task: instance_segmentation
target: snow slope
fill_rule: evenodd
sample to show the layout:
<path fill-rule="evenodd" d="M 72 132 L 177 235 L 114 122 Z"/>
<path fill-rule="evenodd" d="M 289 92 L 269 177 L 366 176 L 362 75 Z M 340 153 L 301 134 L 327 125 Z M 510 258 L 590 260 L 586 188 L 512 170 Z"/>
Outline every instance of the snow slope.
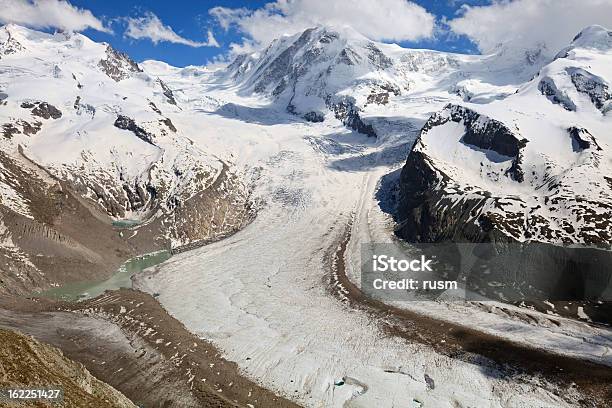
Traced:
<path fill-rule="evenodd" d="M 203 201 L 202 192 L 209 190 L 222 201 L 245 202 L 247 191 L 223 160 L 194 145 L 188 134 L 174 124 L 173 117 L 182 115 L 182 107 L 178 105 L 170 88 L 157 77 L 147 74 L 127 56 L 116 51 L 106 44 L 95 43 L 83 35 L 71 33 L 45 34 L 14 25 L 0 27 L 0 105 L 1 149 L 16 158 L 19 145 L 24 155 L 46 169 L 54 177 L 66 182 L 82 196 L 97 204 L 99 209 L 115 220 L 128 219 L 152 224 L 154 230 L 160 230 L 159 238 L 176 246 L 207 237 L 206 230 L 217 221 L 215 214 L 203 208 L 181 215 L 181 206 L 188 201 Z M 1 186 L 12 199 L 5 204 L 20 214 L 29 216 L 27 203 L 8 183 Z M 181 224 L 181 217 L 190 217 L 202 232 Z M 228 213 L 226 219 L 242 216 Z M 229 229 L 241 224 L 238 220 Z"/>

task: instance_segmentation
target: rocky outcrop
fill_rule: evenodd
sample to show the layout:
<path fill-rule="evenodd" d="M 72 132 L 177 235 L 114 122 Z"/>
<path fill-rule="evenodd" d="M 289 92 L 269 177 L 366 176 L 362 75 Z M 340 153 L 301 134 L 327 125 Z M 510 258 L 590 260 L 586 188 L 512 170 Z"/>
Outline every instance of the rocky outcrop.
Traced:
<path fill-rule="evenodd" d="M 541 93 L 547 97 L 552 103 L 561 105 L 565 109 L 569 111 L 576 111 L 576 105 L 571 99 L 565 92 L 558 89 L 553 79 L 549 77 L 545 77 L 539 82 L 538 87 Z"/>
<path fill-rule="evenodd" d="M 601 78 L 581 68 L 573 67 L 567 67 L 566 71 L 575 87 L 578 92 L 588 95 L 591 101 L 595 106 L 596 108 L 604 113 L 611 109 L 609 102 L 612 98 L 610 93 L 608 84 Z"/>
<path fill-rule="evenodd" d="M 61 111 L 54 106 L 46 102 L 35 101 L 33 102 L 23 102 L 21 105 L 22 108 L 27 109 L 31 109 L 32 115 L 40 117 L 44 119 L 59 119 L 62 115 Z"/>
<path fill-rule="evenodd" d="M 36 134 L 42 128 L 42 123 L 37 121 L 31 123 L 21 119 L 17 119 L 14 123 L 7 123 L 2 125 L 2 134 L 4 138 L 9 139 L 18 134 L 31 135 Z"/>
<path fill-rule="evenodd" d="M 572 140 L 572 146 L 574 151 L 581 151 L 592 148 L 599 151 L 602 150 L 593 136 L 587 129 L 573 126 L 567 129 L 567 130 Z"/>
<path fill-rule="evenodd" d="M 491 150 L 501 155 L 513 157 L 517 157 L 528 141 L 518 137 L 504 124 L 496 120 L 481 115 L 474 111 L 462 106 L 456 105 L 448 105 L 444 108 L 450 112 L 450 120 L 457 122 L 462 122 L 465 128 L 465 133 L 462 140 L 466 143 L 474 145 L 482 149 Z M 426 123 L 425 127 L 432 127 L 445 123 L 445 119 L 436 119 L 431 123 Z"/>
<path fill-rule="evenodd" d="M 306 121 L 315 123 L 324 121 L 324 115 L 319 112 L 311 111 L 304 114 L 303 117 Z"/>
<path fill-rule="evenodd" d="M 326 102 L 328 107 L 334 114 L 336 118 L 349 128 L 363 134 L 373 137 L 377 136 L 373 126 L 364 122 L 359 115 L 359 109 L 352 98 L 346 97 L 339 100 L 334 100 L 333 98 L 329 97 Z"/>
<path fill-rule="evenodd" d="M 521 168 L 522 150 L 527 145 L 527 140 L 518 136 L 505 125 L 501 122 L 482 115 L 468 108 L 458 105 L 450 104 L 446 106 L 441 114 L 434 114 L 425 124 L 421 132 L 427 132 L 434 127 L 443 125 L 450 121 L 463 124 L 465 131 L 462 140 L 463 143 L 475 146 L 482 149 L 494 152 L 502 156 L 506 156 L 512 159 L 512 166 L 508 169 L 507 174 L 517 181 L 522 182 L 524 178 L 524 174 Z"/>
<path fill-rule="evenodd" d="M 445 174 L 436 169 L 434 161 L 423 152 L 413 151 L 409 155 L 400 175 L 400 190 L 398 208 L 398 226 L 396 234 L 410 242 L 432 243 L 437 242 L 466 242 L 509 241 L 504 233 L 504 229 L 517 230 L 522 229 L 522 219 L 510 214 L 504 219 L 498 218 L 491 214 L 484 213 L 485 205 L 488 198 L 486 192 L 479 194 L 474 194 L 472 198 L 459 200 L 445 192 L 445 187 L 452 183 L 451 179 Z"/>
<path fill-rule="evenodd" d="M 113 125 L 118 128 L 123 130 L 127 130 L 131 131 L 134 135 L 143 141 L 152 145 L 155 146 L 155 144 L 153 141 L 153 135 L 137 124 L 132 118 L 119 114 Z"/>
<path fill-rule="evenodd" d="M 588 129 L 573 125 L 559 135 L 557 141 L 550 137 L 551 149 L 568 149 L 566 143 L 571 144 L 576 162 L 558 164 L 550 160 L 549 156 L 557 151 L 542 152 L 539 157 L 529 142 L 518 133 L 518 119 L 512 129 L 504 123 L 464 106 L 448 105 L 441 111 L 432 115 L 423 127 L 401 173 L 397 211 L 397 235 L 411 242 L 420 243 L 451 243 L 462 258 L 478 258 L 472 269 L 461 269 L 469 276 L 468 283 L 485 295 L 498 296 L 502 300 L 546 299 L 553 300 L 598 300 L 608 289 L 610 274 L 602 269 L 612 258 L 609 251 L 612 234 L 607 218 L 612 214 L 612 181 L 601 172 L 603 149 Z M 529 133 L 528 137 L 542 137 Z M 577 187 L 584 183 L 588 188 Z"/>
<path fill-rule="evenodd" d="M 60 350 L 19 333 L 0 328 L 0 342 L 3 346 L 0 350 L 0 382 L 3 388 L 60 387 L 63 391 L 63 406 L 80 406 L 118 408 L 137 408 L 134 404 L 120 392 L 109 385 L 97 379 L 80 363 L 67 359 Z"/>
<path fill-rule="evenodd" d="M 174 95 L 172 91 L 162 80 L 158 78 L 158 84 L 159 82 L 161 89 L 162 87 L 163 94 L 166 98 L 168 102 L 169 103 L 176 106 L 177 104 Z"/>
<path fill-rule="evenodd" d="M 197 246 L 201 243 L 209 243 L 221 237 L 230 235 L 240 230 L 254 219 L 256 212 L 249 200 L 248 195 L 242 193 L 243 187 L 237 176 L 231 172 L 228 166 L 224 164 L 221 171 L 213 183 L 207 189 L 184 201 L 177 198 L 174 211 L 163 216 L 163 223 L 172 226 L 170 234 L 176 247 L 180 248 L 186 245 L 193 247 Z"/>
<path fill-rule="evenodd" d="M 378 84 L 374 83 L 371 87 L 371 91 L 366 100 L 366 106 L 370 104 L 384 105 L 388 104 L 389 100 L 391 94 L 395 96 L 401 95 L 401 90 L 396 86 L 392 84 L 388 83 L 384 83 Z"/>
<path fill-rule="evenodd" d="M 142 72 L 142 69 L 126 54 L 119 52 L 109 45 L 107 45 L 106 52 L 106 58 L 99 61 L 98 65 L 105 74 L 117 82 L 130 77 L 134 73 Z"/>
<path fill-rule="evenodd" d="M 553 239 L 554 233 L 533 214 L 532 224 L 526 224 L 525 215 L 528 207 L 521 198 L 510 194 L 506 196 L 496 196 L 484 189 L 468 185 L 459 184 L 436 162 L 436 152 L 427 149 L 422 139 L 433 129 L 451 122 L 462 123 L 465 131 L 459 142 L 497 154 L 511 161 L 511 166 L 505 171 L 505 176 L 518 183 L 524 182 L 524 171 L 522 167 L 522 151 L 528 142 L 500 122 L 482 115 L 468 108 L 454 105 L 447 105 L 443 111 L 432 115 L 423 127 L 414 148 L 409 155 L 400 177 L 400 196 L 398 209 L 399 235 L 411 241 L 422 242 L 439 242 L 443 241 L 468 242 L 511 241 L 536 233 Z M 566 228 L 571 228 L 571 224 L 561 223 Z M 550 188 L 558 193 L 558 189 Z"/>

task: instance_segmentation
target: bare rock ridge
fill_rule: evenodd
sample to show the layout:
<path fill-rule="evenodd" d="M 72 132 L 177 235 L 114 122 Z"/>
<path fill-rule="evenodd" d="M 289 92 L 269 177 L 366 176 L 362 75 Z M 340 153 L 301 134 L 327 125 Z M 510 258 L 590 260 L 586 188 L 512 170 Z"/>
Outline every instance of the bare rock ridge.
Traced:
<path fill-rule="evenodd" d="M 137 137 L 145 142 L 155 146 L 155 143 L 153 143 L 152 135 L 144 129 L 136 124 L 136 123 L 133 119 L 123 115 L 119 115 L 115 121 L 113 125 L 119 129 L 128 130 L 132 132 Z"/>
<path fill-rule="evenodd" d="M 139 73 L 143 70 L 126 54 L 119 52 L 109 45 L 106 45 L 106 58 L 100 60 L 98 64 L 105 74 L 117 82 L 130 77 L 132 73 Z"/>
<path fill-rule="evenodd" d="M 63 115 L 60 111 L 55 107 L 46 102 L 34 101 L 36 102 L 25 102 L 21 104 L 21 107 L 25 109 L 31 109 L 31 111 L 34 116 L 38 116 L 45 119 L 51 119 L 49 118 L 58 119 Z"/>
<path fill-rule="evenodd" d="M 545 77 L 540 81 L 538 86 L 540 91 L 543 95 L 547 96 L 552 103 L 559 104 L 565 109 L 569 111 L 576 111 L 576 106 L 572 100 L 568 96 L 565 92 L 558 89 L 554 81 L 550 77 Z"/>
<path fill-rule="evenodd" d="M 97 379 L 81 364 L 70 360 L 58 349 L 39 342 L 33 338 L 0 328 L 0 342 L 3 346 L 0 350 L 0 387 L 4 388 L 53 387 L 61 387 L 64 393 L 63 399 L 65 406 L 124 408 L 136 408 L 134 404 L 119 391 Z"/>

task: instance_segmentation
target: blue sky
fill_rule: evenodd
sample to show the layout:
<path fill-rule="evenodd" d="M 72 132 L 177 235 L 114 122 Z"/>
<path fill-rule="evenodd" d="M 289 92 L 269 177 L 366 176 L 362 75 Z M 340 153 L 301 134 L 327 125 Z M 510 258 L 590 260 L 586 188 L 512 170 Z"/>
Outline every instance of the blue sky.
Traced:
<path fill-rule="evenodd" d="M 162 60 L 174 66 L 201 65 L 211 61 L 216 56 L 227 52 L 229 44 L 241 40 L 238 34 L 234 29 L 227 33 L 218 27 L 208 13 L 209 8 L 217 6 L 236 8 L 243 7 L 248 4 L 249 8 L 257 8 L 267 2 L 258 0 L 250 1 L 224 0 L 211 1 L 143 0 L 71 0 L 73 5 L 91 10 L 93 14 L 105 21 L 125 16 L 137 17 L 147 11 L 153 12 L 162 20 L 165 25 L 171 26 L 178 35 L 197 41 L 206 41 L 207 29 L 211 28 L 221 47 L 200 47 L 196 48 L 168 42 L 162 42 L 155 44 L 145 39 L 136 40 L 127 38 L 123 35 L 123 22 L 119 21 L 111 23 L 114 34 L 103 33 L 92 29 L 88 29 L 82 32 L 93 40 L 109 42 L 116 48 L 127 53 L 138 62 L 148 59 Z"/>
<path fill-rule="evenodd" d="M 235 28 L 231 28 L 227 31 L 220 27 L 217 21 L 209 15 L 209 9 L 219 6 L 235 9 L 243 7 L 254 10 L 263 6 L 270 1 L 254 0 L 247 1 L 231 0 L 200 1 L 134 0 L 71 0 L 72 5 L 87 9 L 106 24 L 111 24 L 114 34 L 104 33 L 89 28 L 82 32 L 94 40 L 110 42 L 115 48 L 126 52 L 138 61 L 149 59 L 161 60 L 177 66 L 205 64 L 212 61 L 215 57 L 227 54 L 230 44 L 240 42 L 244 34 Z M 221 47 L 195 47 L 167 42 L 153 43 L 146 39 L 134 40 L 123 35 L 126 23 L 120 19 L 126 16 L 137 17 L 146 12 L 152 12 L 166 25 L 171 27 L 180 36 L 196 41 L 207 41 L 207 32 L 210 28 Z M 459 36 L 446 33 L 437 33 L 434 39 L 398 42 L 404 46 L 467 53 L 477 53 L 477 47 L 465 36 Z M 416 0 L 415 2 L 439 19 L 454 17 L 462 2 L 450 0 Z M 487 4 L 488 0 L 468 2 L 472 4 Z"/>

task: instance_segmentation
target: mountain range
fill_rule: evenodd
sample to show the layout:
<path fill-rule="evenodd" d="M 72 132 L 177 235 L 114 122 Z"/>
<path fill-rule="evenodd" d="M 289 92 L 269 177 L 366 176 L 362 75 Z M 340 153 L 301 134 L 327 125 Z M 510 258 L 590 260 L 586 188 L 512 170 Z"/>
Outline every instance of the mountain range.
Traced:
<path fill-rule="evenodd" d="M 417 406 L 593 406 L 610 402 L 608 328 L 610 302 L 584 302 L 584 298 L 610 300 L 611 174 L 610 134 L 612 33 L 599 25 L 585 28 L 562 50 L 497 47 L 491 55 L 469 55 L 408 48 L 373 41 L 346 27 L 316 27 L 277 39 L 259 52 L 237 55 L 221 69 L 204 66 L 174 67 L 160 61 L 136 61 L 110 46 L 72 32 L 45 33 L 14 25 L 0 27 L 0 292 L 5 328 L 22 330 L 56 345 L 87 367 L 84 376 L 95 373 L 134 402 L 219 401 L 229 404 L 291 406 L 388 406 L 402 400 Z M 362 244 L 370 242 L 411 250 L 422 244 L 476 245 L 472 255 L 484 259 L 494 251 L 510 260 L 480 281 L 465 280 L 465 292 L 477 292 L 474 302 L 378 302 L 361 291 Z M 128 270 L 118 266 L 131 257 L 162 250 L 174 253 L 171 259 L 131 276 L 132 289 L 112 290 L 84 302 L 54 302 L 39 292 L 73 283 L 102 283 Z M 504 297 L 500 282 L 507 278 L 534 286 L 537 274 L 557 291 L 534 305 Z M 14 343 L 42 346 L 17 336 Z M 104 387 L 109 396 L 123 400 L 120 393 Z M 481 295 L 490 296 L 504 302 L 484 302 Z"/>
<path fill-rule="evenodd" d="M 261 120 L 255 108 L 233 103 L 231 94 L 256 101 L 255 105 L 294 117 L 296 122 L 337 122 L 376 139 L 391 152 L 390 163 L 412 146 L 397 184 L 396 218 L 398 235 L 412 242 L 443 242 L 533 241 L 560 244 L 609 245 L 612 229 L 609 222 L 612 206 L 608 130 L 611 101 L 609 86 L 612 33 L 600 26 L 589 26 L 552 59 L 542 50 L 498 50 L 494 55 L 465 55 L 414 49 L 374 42 L 348 28 L 317 27 L 277 39 L 259 53 L 239 55 L 223 69 L 214 70 L 198 67 L 175 68 L 154 60 L 138 64 L 107 44 L 99 44 L 78 33 L 47 34 L 8 24 L 0 29 L 0 96 L 3 250 L 8 254 L 5 268 L 21 271 L 6 275 L 5 287 L 47 286 L 52 280 L 41 271 L 54 268 L 58 256 L 70 262 L 74 277 L 83 266 L 100 264 L 110 247 L 120 260 L 130 253 L 186 245 L 236 231 L 254 217 L 255 205 L 249 197 L 250 180 L 223 148 L 202 146 L 191 139 L 192 126 L 181 126 L 194 110 L 247 120 Z M 100 237 L 91 241 L 81 228 L 100 230 Z M 116 227 L 132 227 L 117 237 Z M 208 91 L 198 94 L 199 86 L 206 81 Z"/>

